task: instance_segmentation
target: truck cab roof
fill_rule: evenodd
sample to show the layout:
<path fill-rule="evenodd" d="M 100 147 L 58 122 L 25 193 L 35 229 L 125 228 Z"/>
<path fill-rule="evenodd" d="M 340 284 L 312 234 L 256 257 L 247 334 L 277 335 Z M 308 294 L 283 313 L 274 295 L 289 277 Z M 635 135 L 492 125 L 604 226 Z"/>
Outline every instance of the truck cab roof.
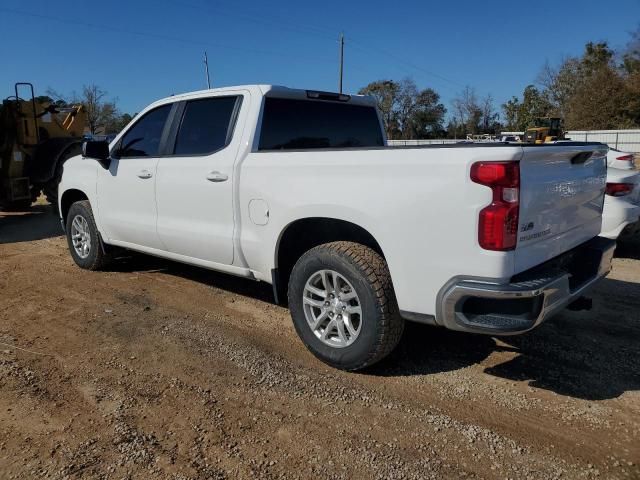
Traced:
<path fill-rule="evenodd" d="M 279 85 L 261 84 L 249 84 L 245 85 L 230 86 L 194 91 L 173 95 L 160 99 L 146 107 L 145 110 L 158 105 L 166 103 L 197 98 L 227 93 L 237 92 L 241 90 L 247 91 L 258 96 L 300 99 L 335 101 L 347 102 L 358 105 L 375 106 L 375 100 L 372 96 L 360 95 L 342 94 L 335 92 L 329 92 L 318 90 L 297 89 Z"/>

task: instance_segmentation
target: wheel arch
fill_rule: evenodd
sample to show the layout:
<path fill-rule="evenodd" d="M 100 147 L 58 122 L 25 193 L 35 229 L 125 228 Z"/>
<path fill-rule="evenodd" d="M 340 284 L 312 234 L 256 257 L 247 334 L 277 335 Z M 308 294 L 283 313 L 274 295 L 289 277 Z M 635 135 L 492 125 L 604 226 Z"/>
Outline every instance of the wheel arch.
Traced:
<path fill-rule="evenodd" d="M 349 241 L 361 244 L 371 248 L 385 258 L 384 253 L 378 241 L 366 228 L 347 220 L 329 217 L 303 217 L 295 220 L 286 225 L 281 232 L 276 243 L 274 255 L 274 268 L 271 273 L 275 299 L 277 303 L 282 303 L 286 297 L 286 291 L 290 275 L 296 261 L 307 251 L 319 245 L 336 241 Z"/>
<path fill-rule="evenodd" d="M 89 198 L 83 191 L 79 189 L 71 188 L 72 189 L 65 190 L 60 200 L 60 207 L 61 205 L 60 214 L 64 225 L 66 225 L 67 216 L 70 208 L 73 203 L 84 200 L 89 200 Z"/>

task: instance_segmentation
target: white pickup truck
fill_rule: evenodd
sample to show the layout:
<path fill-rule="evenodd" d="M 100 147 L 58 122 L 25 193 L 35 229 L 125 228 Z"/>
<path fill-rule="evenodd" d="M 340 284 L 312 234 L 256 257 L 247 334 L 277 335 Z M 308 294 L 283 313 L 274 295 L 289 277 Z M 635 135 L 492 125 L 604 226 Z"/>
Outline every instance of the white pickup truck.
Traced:
<path fill-rule="evenodd" d="M 340 369 L 357 370 L 379 361 L 395 348 L 407 319 L 461 331 L 491 334 L 516 334 L 530 330 L 566 306 L 579 304 L 586 289 L 609 272 L 615 242 L 598 237 L 605 187 L 607 146 L 596 143 L 567 143 L 555 145 L 485 144 L 442 145 L 388 148 L 379 115 L 371 98 L 272 86 L 256 85 L 215 89 L 164 98 L 145 108 L 111 143 L 87 142 L 82 155 L 66 161 L 60 189 L 59 209 L 73 259 L 82 268 L 101 269 L 117 246 L 273 284 L 276 302 L 288 303 L 297 333 L 309 349 L 323 361 Z"/>

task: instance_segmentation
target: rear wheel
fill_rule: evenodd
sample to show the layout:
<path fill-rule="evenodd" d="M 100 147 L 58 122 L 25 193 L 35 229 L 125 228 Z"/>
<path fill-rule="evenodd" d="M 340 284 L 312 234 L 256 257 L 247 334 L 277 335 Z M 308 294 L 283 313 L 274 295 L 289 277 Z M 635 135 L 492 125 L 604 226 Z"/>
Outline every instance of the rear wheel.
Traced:
<path fill-rule="evenodd" d="M 105 251 L 100 234 L 97 229 L 89 201 L 83 200 L 72 204 L 69 210 L 66 221 L 66 233 L 69 249 L 72 257 L 76 264 L 84 269 L 93 270 L 100 270 L 109 263 L 110 258 Z"/>
<path fill-rule="evenodd" d="M 322 361 L 337 368 L 348 370 L 358 370 L 380 361 L 395 348 L 402 334 L 404 322 L 400 316 L 388 269 L 385 260 L 375 251 L 363 245 L 351 242 L 332 242 L 314 248 L 305 253 L 294 266 L 289 283 L 289 306 L 296 331 L 309 350 Z"/>

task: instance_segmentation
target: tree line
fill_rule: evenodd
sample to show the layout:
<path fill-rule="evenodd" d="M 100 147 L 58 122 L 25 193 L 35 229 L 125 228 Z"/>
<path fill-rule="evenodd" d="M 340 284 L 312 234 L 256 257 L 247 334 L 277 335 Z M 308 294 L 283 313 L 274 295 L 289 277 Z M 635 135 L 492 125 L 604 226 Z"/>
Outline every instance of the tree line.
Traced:
<path fill-rule="evenodd" d="M 69 96 L 62 95 L 53 89 L 49 88 L 44 96 L 36 97 L 36 101 L 52 103 L 60 107 L 82 104 L 86 113 L 87 119 L 87 123 L 86 127 L 92 135 L 117 133 L 129 123 L 133 117 L 127 113 L 122 113 L 117 106 L 117 98 L 109 98 L 107 92 L 100 87 L 94 84 L 84 85 L 80 94 L 74 93 Z"/>
<path fill-rule="evenodd" d="M 624 129 L 640 127 L 640 29 L 638 29 L 622 51 L 615 51 L 605 42 L 588 42 L 581 57 L 568 57 L 557 66 L 545 64 L 540 73 L 536 85 L 530 85 L 526 87 L 521 98 L 514 97 L 503 105 L 505 124 L 508 129 L 522 130 L 537 116 L 554 116 L 564 118 L 565 128 L 573 130 Z"/>
<path fill-rule="evenodd" d="M 447 108 L 441 103 L 439 94 L 431 88 L 419 90 L 412 79 L 407 78 L 401 81 L 387 80 L 376 81 L 359 90 L 359 94 L 374 96 L 380 111 L 387 135 L 389 139 L 423 139 L 448 137 L 455 138 L 463 138 L 467 134 L 496 133 L 500 130 L 499 114 L 496 110 L 492 96 L 480 97 L 473 88 L 467 87 L 452 101 L 450 117 L 445 127 Z"/>
<path fill-rule="evenodd" d="M 361 89 L 358 93 L 371 95 L 376 98 L 389 139 L 463 138 L 468 134 L 498 134 L 501 130 L 522 131 L 535 124 L 535 119 L 542 117 L 563 117 L 565 129 L 580 130 L 640 128 L 640 27 L 632 35 L 626 46 L 618 51 L 611 48 L 607 42 L 588 42 L 581 56 L 564 58 L 558 65 L 544 64 L 535 82 L 525 87 L 520 97 L 514 96 L 500 107 L 501 115 L 491 94 L 480 96 L 473 87 L 467 86 L 452 99 L 449 110 L 440 102 L 440 95 L 431 88 L 420 90 L 412 80 L 378 80 Z"/>

